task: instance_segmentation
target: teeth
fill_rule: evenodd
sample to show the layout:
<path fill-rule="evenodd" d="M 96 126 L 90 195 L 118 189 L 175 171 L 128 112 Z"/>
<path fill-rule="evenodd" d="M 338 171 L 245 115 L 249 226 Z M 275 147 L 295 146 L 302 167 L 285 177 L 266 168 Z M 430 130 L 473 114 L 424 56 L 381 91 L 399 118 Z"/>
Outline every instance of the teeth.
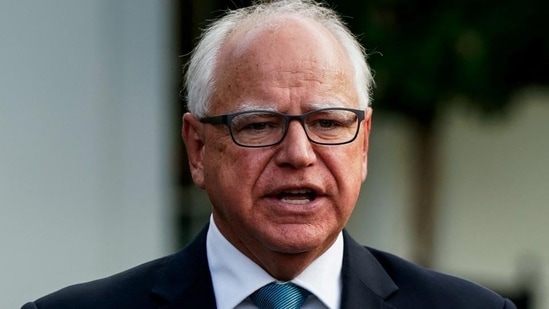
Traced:
<path fill-rule="evenodd" d="M 307 189 L 292 189 L 290 190 L 284 191 L 279 194 L 278 197 L 284 203 L 300 205 L 309 203 L 315 199 L 315 195 L 314 191 Z"/>
<path fill-rule="evenodd" d="M 305 204 L 310 202 L 311 200 L 307 198 L 303 199 L 298 199 L 286 198 L 282 198 L 281 201 L 285 203 L 294 204 Z"/>
<path fill-rule="evenodd" d="M 286 193 L 293 194 L 308 194 L 312 192 L 309 190 L 301 189 L 303 190 L 295 190 L 285 191 Z"/>

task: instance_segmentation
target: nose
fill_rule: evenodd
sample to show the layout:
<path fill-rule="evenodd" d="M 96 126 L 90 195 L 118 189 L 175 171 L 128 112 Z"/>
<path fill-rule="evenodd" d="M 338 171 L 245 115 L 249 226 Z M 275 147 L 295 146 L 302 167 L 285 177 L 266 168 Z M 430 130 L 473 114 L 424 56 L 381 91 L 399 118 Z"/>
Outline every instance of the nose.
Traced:
<path fill-rule="evenodd" d="M 278 146 L 279 149 L 275 158 L 276 163 L 280 166 L 290 166 L 294 168 L 300 168 L 309 166 L 315 163 L 317 158 L 312 143 L 308 138 L 304 128 L 299 121 L 294 120 L 289 123 L 288 130 L 284 139 Z"/>

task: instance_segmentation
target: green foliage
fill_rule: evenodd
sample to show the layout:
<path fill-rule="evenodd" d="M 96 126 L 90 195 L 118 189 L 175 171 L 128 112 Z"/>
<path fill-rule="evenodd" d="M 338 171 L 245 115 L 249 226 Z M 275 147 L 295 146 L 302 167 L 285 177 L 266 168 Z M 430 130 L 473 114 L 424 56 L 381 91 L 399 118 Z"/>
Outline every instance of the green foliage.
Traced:
<path fill-rule="evenodd" d="M 509 102 L 508 97 L 519 88 L 530 84 L 549 84 L 549 48 L 548 1 L 537 0 L 481 1 L 467 0 L 463 1 L 371 0 L 367 1 L 345 0 L 333 0 L 333 6 L 346 17 L 352 31 L 359 35 L 370 56 L 369 61 L 375 73 L 377 87 L 374 92 L 374 104 L 379 108 L 398 112 L 421 122 L 430 122 L 444 105 L 456 96 L 466 96 L 477 110 L 485 112 L 503 111 Z"/>

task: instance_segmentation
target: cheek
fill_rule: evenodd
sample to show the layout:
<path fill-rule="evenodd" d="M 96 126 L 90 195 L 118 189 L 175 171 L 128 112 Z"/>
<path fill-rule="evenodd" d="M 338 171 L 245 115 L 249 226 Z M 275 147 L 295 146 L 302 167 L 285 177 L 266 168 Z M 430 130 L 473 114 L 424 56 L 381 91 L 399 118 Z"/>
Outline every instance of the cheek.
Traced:
<path fill-rule="evenodd" d="M 363 166 L 363 153 L 360 147 L 352 147 L 343 148 L 335 149 L 330 153 L 330 168 L 333 173 L 354 182 L 356 181 L 356 176 L 362 174 Z M 356 145 L 350 144 L 354 146 Z"/>
<path fill-rule="evenodd" d="M 266 164 L 263 155 L 251 153 L 246 149 L 236 151 L 229 146 L 222 152 L 212 152 L 207 155 L 211 158 L 211 163 L 208 167 L 205 177 L 205 188 L 208 194 L 213 210 L 214 216 L 220 220 L 218 224 L 228 224 L 230 223 L 240 225 L 248 218 L 253 218 L 254 214 L 253 210 L 255 201 L 260 194 L 258 188 L 258 180 L 264 172 L 264 168 Z"/>
<path fill-rule="evenodd" d="M 259 151 L 252 149 L 243 148 L 235 145 L 226 145 L 226 143 L 212 143 L 212 145 L 205 153 L 205 179 L 206 187 L 226 199 L 230 196 L 235 195 L 239 195 L 242 197 L 250 196 L 254 186 L 263 171 L 267 161 L 264 155 Z"/>
<path fill-rule="evenodd" d="M 365 173 L 363 161 L 362 150 L 358 147 L 349 147 L 345 148 L 334 149 L 324 161 L 337 184 L 340 198 L 350 198 L 354 200 L 358 195 L 363 181 L 363 176 Z"/>

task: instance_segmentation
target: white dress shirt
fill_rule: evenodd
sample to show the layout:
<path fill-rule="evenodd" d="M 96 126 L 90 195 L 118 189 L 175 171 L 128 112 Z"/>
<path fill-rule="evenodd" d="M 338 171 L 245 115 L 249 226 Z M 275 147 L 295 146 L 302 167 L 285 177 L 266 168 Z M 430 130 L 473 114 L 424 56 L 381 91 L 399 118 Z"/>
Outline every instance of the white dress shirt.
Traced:
<path fill-rule="evenodd" d="M 218 309 L 248 309 L 257 308 L 248 296 L 261 287 L 276 280 L 260 267 L 234 247 L 219 231 L 212 217 L 210 217 L 210 223 L 207 235 L 207 256 Z M 333 245 L 310 265 L 298 276 L 290 281 L 312 293 L 307 299 L 302 308 L 307 309 L 325 308 L 332 309 L 339 308 L 341 295 L 341 273 L 343 254 L 343 238 L 341 232 Z"/>

